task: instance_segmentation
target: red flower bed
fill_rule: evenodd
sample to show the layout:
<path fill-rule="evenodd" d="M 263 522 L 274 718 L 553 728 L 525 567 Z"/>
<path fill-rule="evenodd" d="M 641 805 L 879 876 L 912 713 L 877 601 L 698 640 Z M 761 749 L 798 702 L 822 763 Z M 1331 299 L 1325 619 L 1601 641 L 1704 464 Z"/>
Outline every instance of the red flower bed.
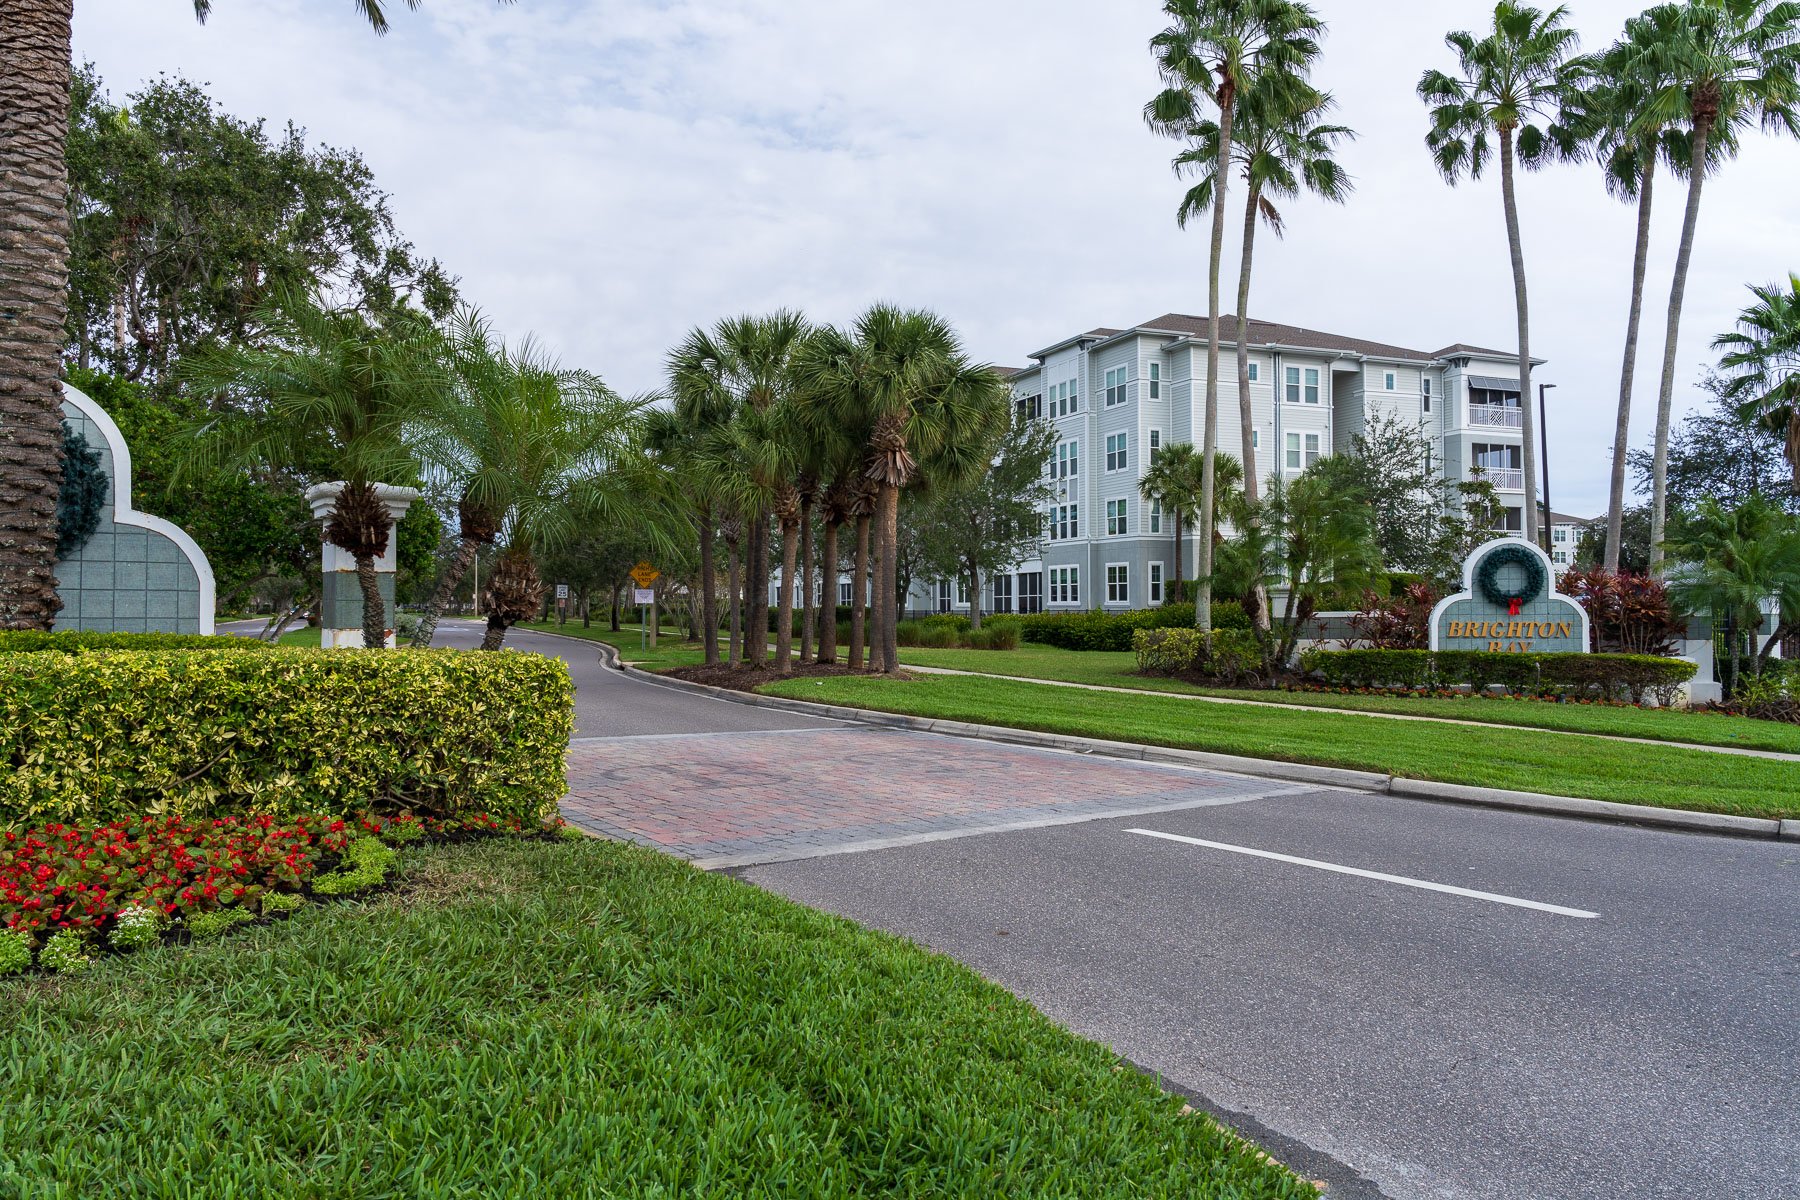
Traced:
<path fill-rule="evenodd" d="M 0 834 L 0 928 L 47 933 L 59 928 L 102 929 L 124 908 L 142 904 L 172 916 L 236 906 L 259 912 L 262 895 L 270 891 L 302 891 L 310 878 L 334 865 L 350 839 L 368 832 L 397 843 L 461 834 L 526 833 L 518 817 L 498 818 L 482 813 L 454 821 L 364 816 L 353 821 L 321 816 L 282 818 L 263 816 L 191 821 L 151 816 L 94 826 L 54 824 Z"/>

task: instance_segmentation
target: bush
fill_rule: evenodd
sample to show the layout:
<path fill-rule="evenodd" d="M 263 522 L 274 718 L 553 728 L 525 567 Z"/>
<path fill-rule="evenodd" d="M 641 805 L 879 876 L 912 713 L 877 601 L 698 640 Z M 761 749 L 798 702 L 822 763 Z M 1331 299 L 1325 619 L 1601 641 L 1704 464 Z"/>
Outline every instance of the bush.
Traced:
<path fill-rule="evenodd" d="M 1478 693 L 1497 683 L 1516 694 L 1641 703 L 1649 697 L 1666 706 L 1673 703 L 1682 684 L 1694 677 L 1696 665 L 1685 660 L 1643 655 L 1562 653 L 1522 654 L 1457 650 L 1330 650 L 1314 647 L 1301 654 L 1300 669 L 1332 686 L 1374 689 L 1450 688 L 1465 684 Z"/>
<path fill-rule="evenodd" d="M 1143 674 L 1172 675 L 1190 671 L 1203 648 L 1199 630 L 1191 628 L 1136 629 L 1133 634 L 1133 646 L 1136 653 L 1138 671 Z"/>
<path fill-rule="evenodd" d="M 1748 675 L 1740 677 L 1736 692 L 1725 705 L 1727 711 L 1739 715 L 1791 724 L 1800 725 L 1800 674 L 1791 667 L 1780 663 L 1771 663 L 1760 676 Z"/>
<path fill-rule="evenodd" d="M 76 631 L 47 633 L 38 631 L 0 630 L 0 652 L 57 652 L 72 654 L 119 651 L 253 649 L 270 649 L 272 645 L 255 639 L 218 635 L 192 635 L 161 633 L 123 633 Z"/>
<path fill-rule="evenodd" d="M 1613 573 L 1598 568 L 1569 570 L 1557 583 L 1558 590 L 1578 600 L 1589 614 L 1592 639 L 1591 650 L 1607 653 L 1669 655 L 1686 636 L 1687 624 L 1674 615 L 1664 583 L 1652 577 L 1626 573 Z"/>
<path fill-rule="evenodd" d="M 0 655 L 0 766 L 0 826 L 50 820 L 95 822 L 147 813 L 193 818 L 220 813 L 414 813 L 439 819 L 479 812 L 534 820 L 552 812 L 565 790 L 564 758 L 573 718 L 573 689 L 564 663 L 548 657 L 517 653 L 469 654 L 452 651 L 321 652 L 291 648 L 141 653 Z"/>
<path fill-rule="evenodd" d="M 981 629 L 969 631 L 966 635 L 966 644 L 970 649 L 991 650 L 1016 650 L 1021 643 L 1022 622 L 995 617 L 985 618 Z"/>
<path fill-rule="evenodd" d="M 65 929 L 49 937 L 38 956 L 39 967 L 59 973 L 78 973 L 90 967 L 93 961 L 86 952 L 86 943 L 81 934 L 71 929 Z"/>
<path fill-rule="evenodd" d="M 344 851 L 345 867 L 336 873 L 319 876 L 313 880 L 312 886 L 315 893 L 330 896 L 341 896 L 370 889 L 383 883 L 388 869 L 397 858 L 397 852 L 376 836 L 363 836 L 352 841 Z"/>
<path fill-rule="evenodd" d="M 24 971 L 30 966 L 32 958 L 31 942 L 25 933 L 11 930 L 0 930 L 0 977 Z"/>
<path fill-rule="evenodd" d="M 1210 654 L 1203 654 L 1202 669 L 1212 677 L 1231 684 L 1253 680 L 1260 675 L 1264 664 L 1264 651 L 1251 630 L 1225 629 L 1214 629 Z"/>
<path fill-rule="evenodd" d="M 1023 640 L 1078 651 L 1130 651 L 1134 649 L 1134 635 L 1139 629 L 1194 628 L 1195 612 L 1193 603 L 1174 603 L 1157 608 L 1116 612 L 1090 611 L 1029 614 L 1022 618 Z M 1231 601 L 1218 601 L 1212 606 L 1215 629 L 1249 629 L 1250 623 L 1241 606 Z"/>
<path fill-rule="evenodd" d="M 899 646 L 916 648 L 1006 650 L 1016 649 L 1020 641 L 1021 623 L 1003 616 L 984 619 L 983 628 L 979 630 L 970 629 L 968 618 L 943 619 L 939 617 L 903 621 L 896 623 L 896 641 Z M 841 643 L 848 645 L 847 632 Z"/>

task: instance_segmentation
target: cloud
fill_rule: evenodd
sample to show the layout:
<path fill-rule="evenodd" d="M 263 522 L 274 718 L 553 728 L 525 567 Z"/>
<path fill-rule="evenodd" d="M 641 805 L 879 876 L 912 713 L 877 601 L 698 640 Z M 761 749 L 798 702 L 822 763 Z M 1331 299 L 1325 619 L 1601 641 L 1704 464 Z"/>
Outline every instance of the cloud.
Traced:
<path fill-rule="evenodd" d="M 301 0 L 222 4 L 201 28 L 183 0 L 80 0 L 75 53 L 94 60 L 116 95 L 165 70 L 205 81 L 234 114 L 300 122 L 318 139 L 363 151 L 410 238 L 463 277 L 465 292 L 511 334 L 535 331 L 569 363 L 592 367 L 628 393 L 657 386 L 663 353 L 690 325 L 787 304 L 823 320 L 845 320 L 876 297 L 936 307 L 958 322 L 978 356 L 1016 366 L 1033 349 L 1085 328 L 1205 308 L 1205 229 L 1176 230 L 1172 216 L 1182 188 L 1167 168 L 1174 147 L 1145 131 L 1139 112 L 1157 85 L 1145 43 L 1163 21 L 1148 0 L 921 0 L 905 6 L 858 0 L 430 0 L 416 13 L 395 5 L 391 35 L 373 38 L 348 4 Z M 1510 346 L 1513 303 L 1496 180 L 1443 185 L 1423 152 L 1424 113 L 1411 88 L 1424 66 L 1448 64 L 1441 33 L 1483 22 L 1481 2 L 1320 0 L 1332 28 L 1320 74 L 1360 138 L 1344 155 L 1359 185 L 1346 207 L 1293 201 L 1286 240 L 1259 239 L 1253 313 L 1425 349 L 1458 340 Z M 1521 190 L 1536 352 L 1550 360 L 1553 489 L 1559 507 L 1586 513 L 1602 507 L 1631 255 L 1632 211 L 1605 196 L 1594 168 L 1565 167 L 1524 179 Z M 1776 202 L 1797 148 L 1758 138 L 1708 187 L 1679 356 L 1682 407 L 1690 405 L 1711 336 L 1733 321 L 1746 283 L 1774 278 L 1795 264 L 1771 259 L 1767 247 L 1800 245 L 1800 218 Z M 1636 429 L 1649 430 L 1680 196 L 1665 186 L 1647 292 Z M 1575 13 L 1590 46 L 1608 41 L 1635 5 L 1589 0 Z"/>

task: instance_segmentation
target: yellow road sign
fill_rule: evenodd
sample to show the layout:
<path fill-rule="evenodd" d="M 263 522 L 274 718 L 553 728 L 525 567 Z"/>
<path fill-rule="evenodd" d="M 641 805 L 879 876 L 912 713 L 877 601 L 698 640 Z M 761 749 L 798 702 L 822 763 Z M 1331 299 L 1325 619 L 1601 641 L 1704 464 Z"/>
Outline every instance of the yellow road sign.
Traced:
<path fill-rule="evenodd" d="M 649 588 L 660 576 L 661 572 L 647 561 L 641 561 L 630 570 L 630 575 L 640 588 Z"/>

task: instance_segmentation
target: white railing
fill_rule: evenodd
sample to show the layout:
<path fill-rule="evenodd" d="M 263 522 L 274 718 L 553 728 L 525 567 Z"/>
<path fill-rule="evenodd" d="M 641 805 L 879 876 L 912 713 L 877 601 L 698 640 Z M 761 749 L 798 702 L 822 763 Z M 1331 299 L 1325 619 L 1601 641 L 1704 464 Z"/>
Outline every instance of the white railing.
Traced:
<path fill-rule="evenodd" d="M 1499 490 L 1523 490 L 1524 480 L 1523 470 L 1518 468 L 1502 468 L 1477 466 L 1471 468 L 1471 476 L 1484 480 Z"/>
<path fill-rule="evenodd" d="M 1516 407 L 1493 405 L 1469 404 L 1468 409 L 1468 425 L 1473 426 L 1520 428 L 1522 424 L 1522 410 Z"/>

